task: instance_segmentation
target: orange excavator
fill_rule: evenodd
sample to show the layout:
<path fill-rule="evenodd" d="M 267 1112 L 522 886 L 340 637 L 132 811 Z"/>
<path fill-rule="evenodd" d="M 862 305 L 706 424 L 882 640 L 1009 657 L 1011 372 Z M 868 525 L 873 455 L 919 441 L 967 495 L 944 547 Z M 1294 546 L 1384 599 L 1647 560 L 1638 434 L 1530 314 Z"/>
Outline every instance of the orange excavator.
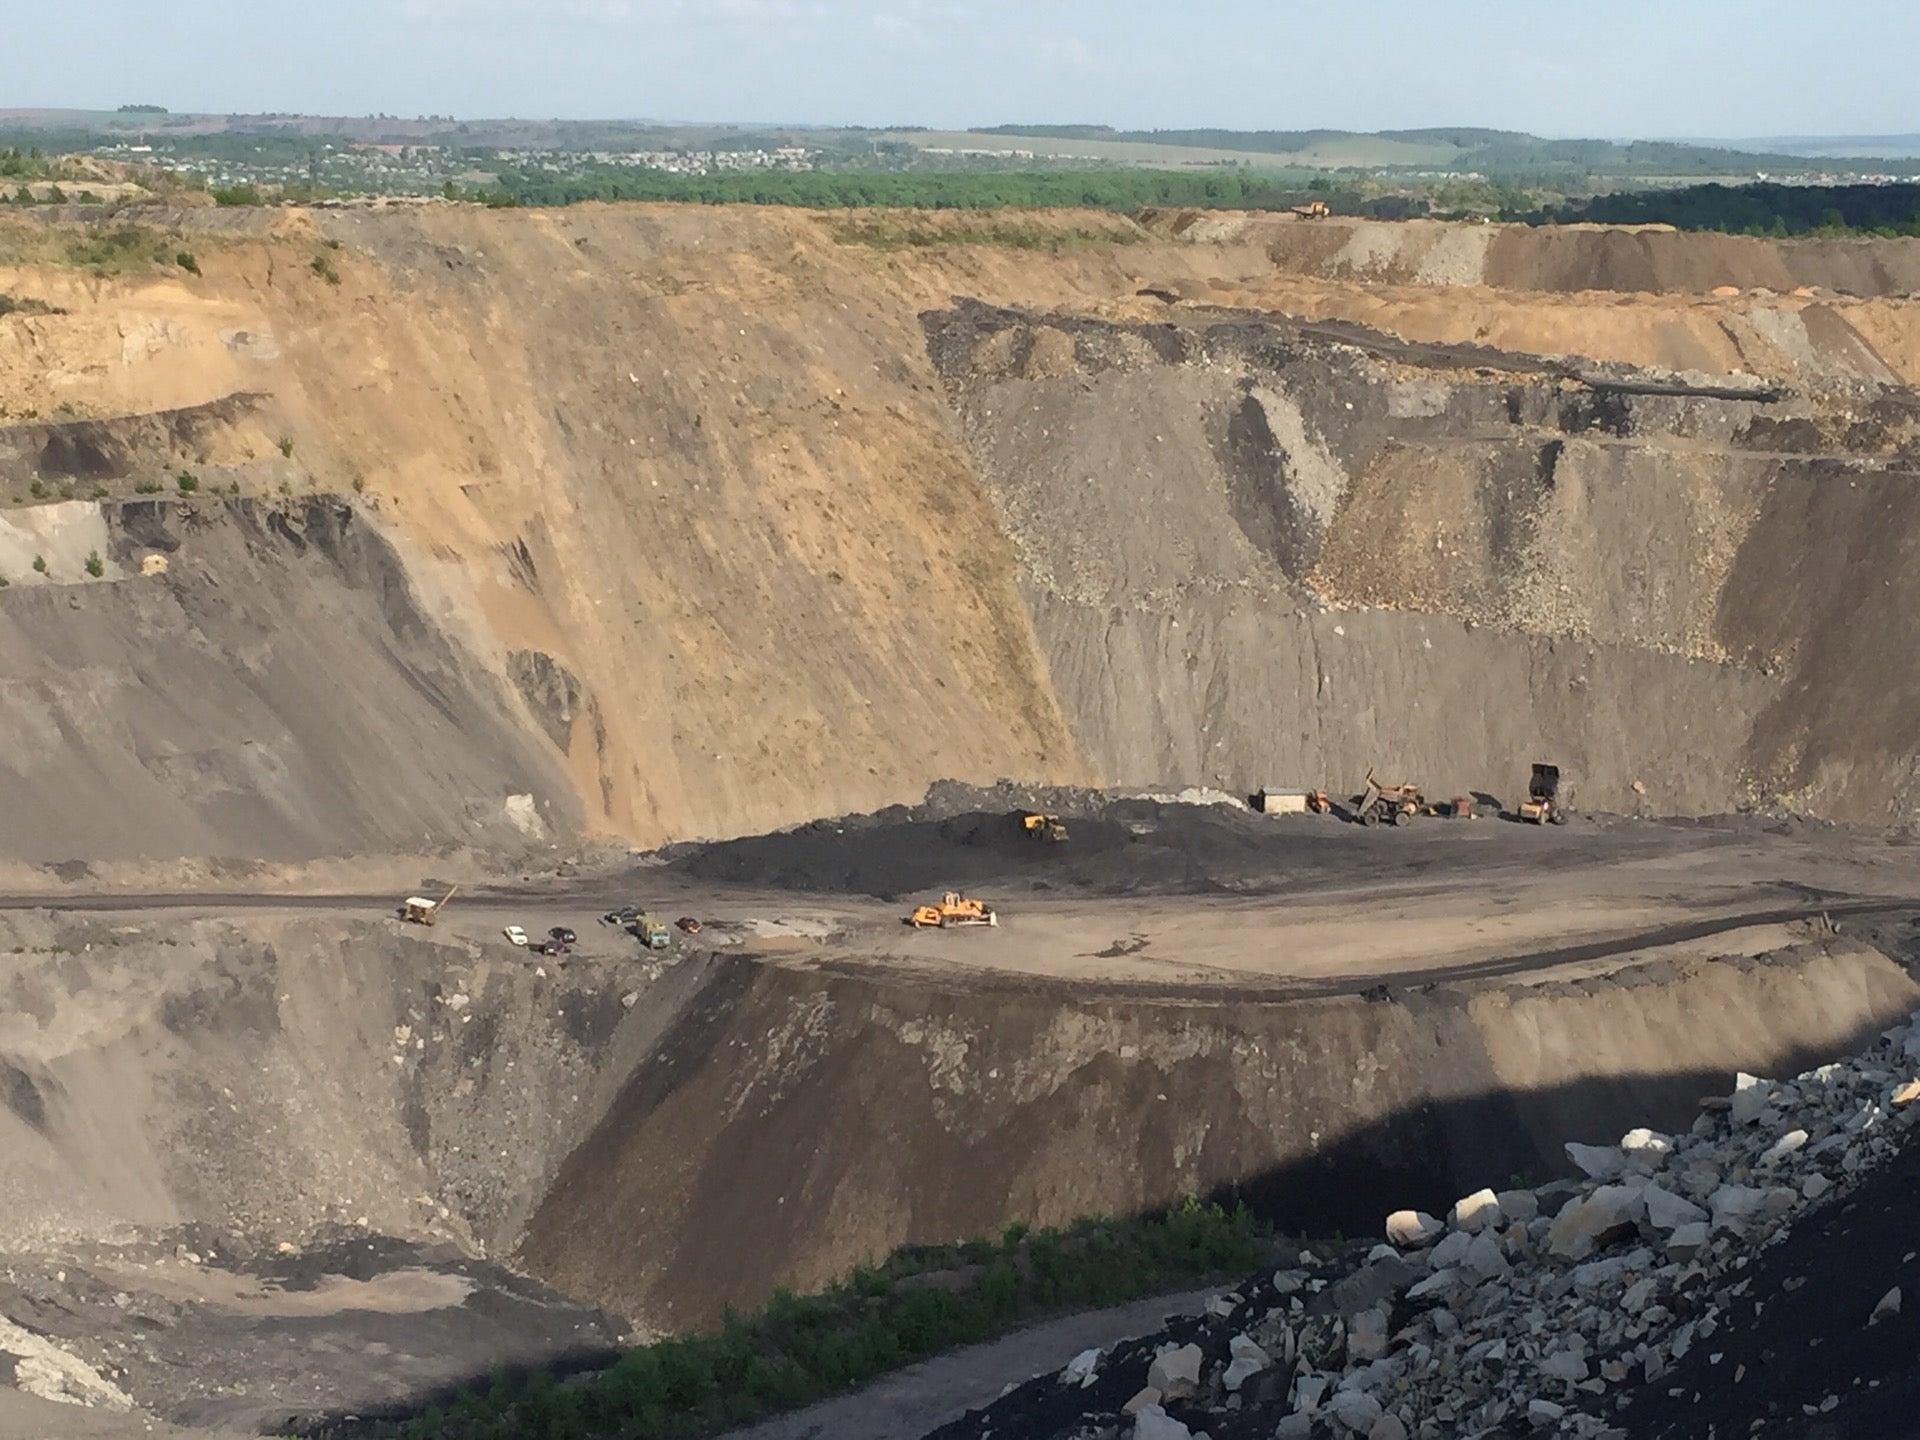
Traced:
<path fill-rule="evenodd" d="M 983 901 L 966 896 L 959 892 L 948 891 L 938 904 L 919 905 L 905 918 L 906 923 L 916 928 L 940 928 L 974 926 L 997 926 L 997 913 Z"/>

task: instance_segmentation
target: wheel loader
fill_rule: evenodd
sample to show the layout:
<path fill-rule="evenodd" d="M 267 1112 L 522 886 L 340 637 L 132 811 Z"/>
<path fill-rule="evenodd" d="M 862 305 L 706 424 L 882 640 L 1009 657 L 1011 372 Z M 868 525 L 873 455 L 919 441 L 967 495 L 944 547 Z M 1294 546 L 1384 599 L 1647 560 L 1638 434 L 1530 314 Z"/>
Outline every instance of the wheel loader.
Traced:
<path fill-rule="evenodd" d="M 959 892 L 948 891 L 939 903 L 919 905 L 905 918 L 907 924 L 915 928 L 939 928 L 981 926 L 998 926 L 997 913 L 980 899 L 968 897 Z"/>

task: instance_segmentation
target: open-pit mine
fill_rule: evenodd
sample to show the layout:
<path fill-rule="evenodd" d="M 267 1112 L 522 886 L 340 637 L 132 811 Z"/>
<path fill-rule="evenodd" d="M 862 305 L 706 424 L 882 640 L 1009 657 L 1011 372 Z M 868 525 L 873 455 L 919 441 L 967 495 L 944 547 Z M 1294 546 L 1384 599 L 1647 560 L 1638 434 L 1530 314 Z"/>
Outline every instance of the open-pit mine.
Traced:
<path fill-rule="evenodd" d="M 60 220 L 9 219 L 0 250 L 0 755 L 0 1437 L 375 1433 L 505 1366 L 587 1376 L 646 1338 L 700 1333 L 900 1251 L 1209 1200 L 1243 1204 L 1296 1251 L 1159 1341 L 1052 1356 L 1041 1339 L 909 1419 L 831 1418 L 792 1435 L 1194 1436 L 1687 1435 L 1668 1376 L 1768 1434 L 1870 1434 L 1798 1391 L 1748 1415 L 1733 1365 L 1787 1383 L 1718 1299 L 1767 1238 L 1886 1184 L 1920 1045 L 1899 1028 L 1920 1005 L 1920 244 L 1186 213 L 849 216 L 765 208 L 429 206 L 126 211 L 196 263 L 103 276 L 46 258 Z M 1645 1281 L 1629 1320 L 1541 1341 L 1573 1295 L 1597 1309 Z M 1404 824 L 1356 824 L 1368 779 L 1420 789 Z M 1553 816 L 1522 814 L 1535 764 L 1558 768 Z M 1871 1334 L 1916 1338 L 1895 1297 Z"/>

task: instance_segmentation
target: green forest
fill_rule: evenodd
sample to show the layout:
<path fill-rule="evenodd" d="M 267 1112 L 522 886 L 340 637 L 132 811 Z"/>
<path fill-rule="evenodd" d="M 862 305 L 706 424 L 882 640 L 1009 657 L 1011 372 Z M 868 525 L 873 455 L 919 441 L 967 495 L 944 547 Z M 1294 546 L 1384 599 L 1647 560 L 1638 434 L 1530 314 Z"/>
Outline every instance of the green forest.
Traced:
<path fill-rule="evenodd" d="M 1285 186 L 1254 173 L 1195 174 L 1137 169 L 981 172 L 763 171 L 687 176 L 634 168 L 599 166 L 564 175 L 514 167 L 501 168 L 494 191 L 476 191 L 471 198 L 523 205 L 559 205 L 585 201 L 646 200 L 778 204 L 817 208 L 895 207 L 937 209 L 975 209 L 1001 207 L 1078 207 L 1122 211 L 1151 206 L 1280 209 L 1300 203 L 1326 187 Z"/>
<path fill-rule="evenodd" d="M 1904 184 L 1829 186 L 1796 186 L 1762 183 L 1737 186 L 1710 184 L 1677 189 L 1614 193 L 1540 210 L 1524 217 L 1530 223 L 1666 224 L 1682 229 L 1783 237 L 1807 235 L 1920 236 L 1920 185 Z"/>

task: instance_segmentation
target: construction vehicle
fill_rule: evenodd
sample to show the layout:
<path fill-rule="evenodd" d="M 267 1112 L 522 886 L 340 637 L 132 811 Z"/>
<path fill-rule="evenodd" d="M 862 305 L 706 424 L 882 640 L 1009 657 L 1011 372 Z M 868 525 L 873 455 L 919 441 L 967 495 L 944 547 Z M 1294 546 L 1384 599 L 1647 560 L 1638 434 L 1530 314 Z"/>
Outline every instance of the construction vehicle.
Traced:
<path fill-rule="evenodd" d="M 643 948 L 650 950 L 664 950 L 671 944 L 671 933 L 667 925 L 650 911 L 639 911 L 626 925 L 627 932 L 640 942 Z"/>
<path fill-rule="evenodd" d="M 997 913 L 981 900 L 965 896 L 961 892 L 948 891 L 938 904 L 928 904 L 917 906 L 906 919 L 906 923 L 916 928 L 940 928 L 978 926 L 998 926 Z"/>
<path fill-rule="evenodd" d="M 1418 787 L 1410 783 L 1388 786 L 1378 781 L 1373 770 L 1368 769 L 1363 792 L 1353 801 L 1353 815 L 1364 825 L 1372 826 L 1382 823 L 1404 826 L 1425 809 L 1425 799 Z"/>
<path fill-rule="evenodd" d="M 407 922 L 430 926 L 435 924 L 439 913 L 451 899 L 457 890 L 457 886 L 451 886 L 437 902 L 418 896 L 411 896 L 405 899 L 401 908 L 401 917 Z"/>
<path fill-rule="evenodd" d="M 1556 765 L 1535 762 L 1532 766 L 1527 800 L 1518 807 L 1518 818 L 1536 824 L 1565 824 L 1567 813 L 1559 797 L 1560 771 Z"/>
<path fill-rule="evenodd" d="M 1312 220 L 1328 218 L 1332 213 L 1329 206 L 1323 201 L 1316 199 L 1301 205 L 1290 207 L 1290 213 L 1297 218 Z"/>
<path fill-rule="evenodd" d="M 1058 815 L 1026 811 L 1021 818 L 1024 831 L 1029 838 L 1050 843 L 1065 843 L 1068 838 L 1068 829 Z"/>

